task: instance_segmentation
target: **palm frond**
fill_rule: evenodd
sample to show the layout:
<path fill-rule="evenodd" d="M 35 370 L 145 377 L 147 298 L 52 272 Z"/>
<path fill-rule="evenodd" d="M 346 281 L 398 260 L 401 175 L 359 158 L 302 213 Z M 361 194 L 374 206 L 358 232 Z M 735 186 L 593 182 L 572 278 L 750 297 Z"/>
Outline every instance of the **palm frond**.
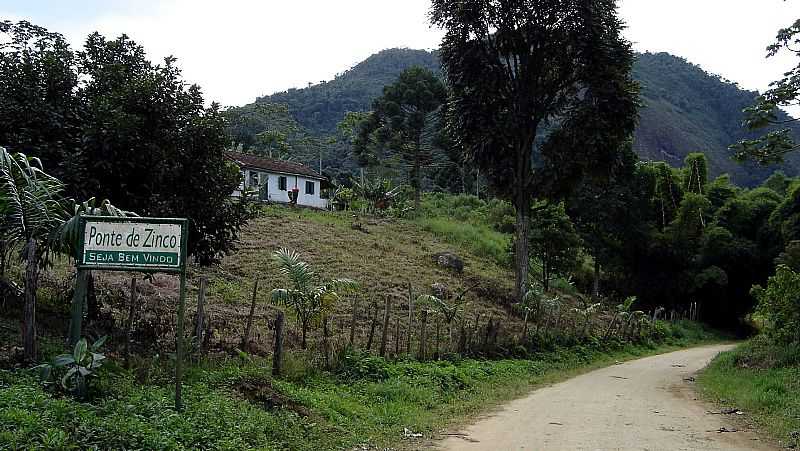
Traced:
<path fill-rule="evenodd" d="M 59 180 L 45 173 L 42 169 L 41 162 L 36 158 L 30 158 L 20 153 L 11 154 L 5 148 L 0 148 L 0 232 L 8 242 L 13 243 L 32 239 L 43 240 L 66 219 L 67 214 L 63 206 L 62 193 L 65 187 Z"/>
<path fill-rule="evenodd" d="M 276 251 L 273 255 L 273 260 L 278 264 L 280 272 L 288 277 L 296 289 L 301 290 L 306 290 L 313 282 L 315 275 L 307 263 L 301 260 L 297 252 L 283 248 Z"/>
<path fill-rule="evenodd" d="M 120 209 L 111 204 L 108 199 L 103 200 L 98 207 L 96 204 L 96 199 L 93 197 L 81 203 L 77 203 L 72 200 L 68 200 L 72 205 L 72 216 L 57 227 L 50 236 L 50 243 L 53 248 L 62 253 L 73 256 L 77 255 L 77 249 L 80 238 L 80 217 L 85 216 L 139 217 L 138 215 L 132 212 Z"/>

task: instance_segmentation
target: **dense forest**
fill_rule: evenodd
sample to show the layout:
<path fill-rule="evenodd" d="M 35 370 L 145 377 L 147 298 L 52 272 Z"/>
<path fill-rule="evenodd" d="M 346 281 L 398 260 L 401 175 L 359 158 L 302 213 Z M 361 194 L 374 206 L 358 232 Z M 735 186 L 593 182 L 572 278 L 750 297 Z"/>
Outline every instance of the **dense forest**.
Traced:
<path fill-rule="evenodd" d="M 633 77 L 640 83 L 643 107 L 640 111 L 640 122 L 635 134 L 634 149 L 642 160 L 667 162 L 674 167 L 679 167 L 690 152 L 704 152 L 709 160 L 710 176 L 728 173 L 737 185 L 754 186 L 765 180 L 777 168 L 789 175 L 800 174 L 800 156 L 790 155 L 781 167 L 763 167 L 750 163 L 742 165 L 732 160 L 728 145 L 755 136 L 742 127 L 742 110 L 753 103 L 757 93 L 741 89 L 736 84 L 709 73 L 682 58 L 665 53 L 637 55 L 633 68 Z M 348 112 L 369 111 L 373 100 L 406 68 L 420 66 L 439 73 L 441 69 L 437 53 L 410 49 L 388 49 L 372 56 L 330 81 L 300 89 L 293 89 L 257 99 L 255 103 L 228 111 L 232 115 L 249 115 L 257 105 L 280 104 L 288 106 L 288 117 L 251 123 L 248 127 L 238 127 L 234 134 L 246 145 L 253 142 L 255 135 L 271 128 L 283 129 L 285 122 L 293 121 L 296 126 L 294 133 L 320 138 L 327 148 L 323 152 L 323 169 L 331 175 L 355 171 L 356 165 L 348 156 L 347 148 L 326 137 L 337 134 L 337 125 Z M 318 166 L 319 153 L 305 150 L 302 146 L 297 146 L 296 159 Z"/>

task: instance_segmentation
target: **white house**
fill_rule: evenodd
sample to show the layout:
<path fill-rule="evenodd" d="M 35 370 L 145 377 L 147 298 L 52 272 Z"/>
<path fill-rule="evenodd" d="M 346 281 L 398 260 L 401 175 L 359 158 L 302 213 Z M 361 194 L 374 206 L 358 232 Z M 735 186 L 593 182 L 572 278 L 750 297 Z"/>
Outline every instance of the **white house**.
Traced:
<path fill-rule="evenodd" d="M 293 162 L 233 152 L 226 152 L 226 156 L 237 164 L 242 172 L 244 181 L 232 195 L 239 198 L 245 190 L 258 191 L 258 200 L 285 203 L 290 203 L 290 193 L 297 190 L 297 205 L 323 209 L 328 208 L 328 200 L 321 198 L 320 193 L 323 186 L 328 183 L 326 178 L 307 166 Z"/>

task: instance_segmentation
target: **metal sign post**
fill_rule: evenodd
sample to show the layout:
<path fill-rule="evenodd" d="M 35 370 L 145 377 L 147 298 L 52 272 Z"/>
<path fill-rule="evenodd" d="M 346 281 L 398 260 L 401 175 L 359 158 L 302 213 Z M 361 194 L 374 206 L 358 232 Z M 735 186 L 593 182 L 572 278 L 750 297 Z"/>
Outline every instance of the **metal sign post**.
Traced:
<path fill-rule="evenodd" d="M 80 231 L 78 253 L 76 257 L 78 271 L 91 270 L 124 271 L 176 274 L 180 275 L 180 290 L 176 344 L 176 369 L 175 405 L 177 410 L 182 410 L 182 391 L 186 281 L 186 272 L 188 225 L 188 219 L 90 216 L 82 216 L 80 220 Z"/>

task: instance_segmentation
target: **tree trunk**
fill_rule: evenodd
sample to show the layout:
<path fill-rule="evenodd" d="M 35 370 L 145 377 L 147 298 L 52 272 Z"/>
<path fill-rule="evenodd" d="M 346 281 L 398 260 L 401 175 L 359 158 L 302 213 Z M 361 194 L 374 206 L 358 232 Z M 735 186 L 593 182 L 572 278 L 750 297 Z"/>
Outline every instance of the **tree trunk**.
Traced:
<path fill-rule="evenodd" d="M 27 362 L 35 362 L 37 358 L 37 336 L 35 318 L 36 302 L 36 298 L 38 286 L 38 263 L 37 244 L 35 240 L 31 239 L 27 244 L 25 281 L 24 294 L 23 333 L 23 337 L 24 357 Z"/>
<path fill-rule="evenodd" d="M 523 328 L 521 340 L 519 341 L 523 342 L 527 341 L 528 329 L 529 311 L 527 308 L 525 311 Z"/>
<path fill-rule="evenodd" d="M 413 163 L 411 177 L 412 186 L 414 190 L 414 213 L 418 214 L 420 210 L 421 198 L 421 173 L 420 138 L 418 134 L 416 142 L 414 162 Z"/>
<path fill-rule="evenodd" d="M 306 351 L 307 347 L 307 337 L 308 321 L 307 319 L 303 319 L 301 323 L 301 329 L 302 327 L 301 336 L 301 349 Z"/>
<path fill-rule="evenodd" d="M 283 311 L 278 311 L 275 323 L 275 338 L 273 358 L 273 365 L 272 372 L 273 376 L 280 376 L 281 373 L 283 348 L 283 338 L 284 316 Z"/>
<path fill-rule="evenodd" d="M 515 255 L 515 294 L 518 301 L 522 301 L 524 295 L 527 290 L 529 266 L 529 248 L 530 204 L 530 200 L 521 187 L 519 187 L 520 194 L 517 196 L 516 209 L 516 232 Z"/>

